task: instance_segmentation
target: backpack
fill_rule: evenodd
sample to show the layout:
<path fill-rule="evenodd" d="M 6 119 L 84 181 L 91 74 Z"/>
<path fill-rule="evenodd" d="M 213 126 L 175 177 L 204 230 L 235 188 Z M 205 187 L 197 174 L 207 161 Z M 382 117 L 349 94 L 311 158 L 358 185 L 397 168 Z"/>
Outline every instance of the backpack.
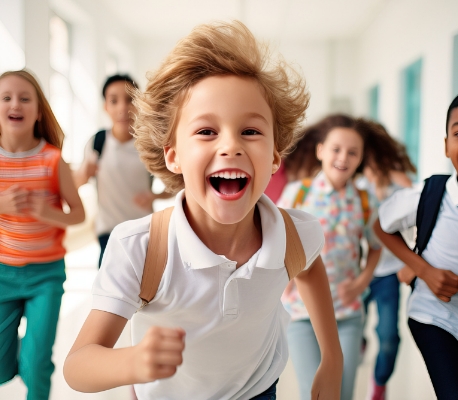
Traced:
<path fill-rule="evenodd" d="M 94 138 L 93 149 L 94 150 L 98 153 L 98 157 L 100 158 L 102 153 L 106 137 L 106 130 L 101 130 L 96 133 Z"/>
<path fill-rule="evenodd" d="M 426 248 L 434 229 L 442 201 L 442 199 L 446 189 L 446 184 L 451 175 L 433 175 L 426 179 L 424 187 L 421 193 L 417 210 L 416 221 L 417 232 L 416 243 L 413 251 L 420 256 Z M 414 289 L 416 278 L 414 278 L 410 284 L 412 289 Z"/>
<path fill-rule="evenodd" d="M 166 209 L 152 214 L 150 229 L 150 234 L 139 296 L 142 301 L 141 309 L 149 303 L 153 299 L 156 294 L 166 266 L 168 253 L 168 229 L 173 207 L 170 207 Z M 299 236 L 293 221 L 288 213 L 284 209 L 279 208 L 285 224 L 286 239 L 285 265 L 290 281 L 294 278 L 302 271 L 306 264 L 306 256 Z"/>
<path fill-rule="evenodd" d="M 292 208 L 296 208 L 296 207 L 304 202 L 310 190 L 312 184 L 313 178 L 306 178 L 302 180 L 302 184 L 297 194 L 294 202 Z M 366 190 L 361 190 L 357 189 L 361 202 L 363 214 L 364 225 L 367 225 L 370 217 L 371 212 L 368 193 Z"/>

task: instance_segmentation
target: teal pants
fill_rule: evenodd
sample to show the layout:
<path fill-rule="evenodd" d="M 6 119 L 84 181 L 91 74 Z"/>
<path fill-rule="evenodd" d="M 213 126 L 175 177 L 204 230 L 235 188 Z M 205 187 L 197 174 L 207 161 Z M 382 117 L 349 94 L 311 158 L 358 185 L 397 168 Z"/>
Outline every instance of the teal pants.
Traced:
<path fill-rule="evenodd" d="M 16 267 L 0 264 L 0 384 L 6 382 L 19 375 L 28 389 L 27 400 L 48 400 L 50 391 L 51 377 L 54 370 L 54 365 L 51 360 L 63 290 L 63 284 L 65 280 L 65 265 L 63 259 L 55 262 L 40 264 L 30 264 L 23 267 Z M 23 316 L 27 319 L 26 335 L 20 341 L 18 337 L 18 327 Z"/>

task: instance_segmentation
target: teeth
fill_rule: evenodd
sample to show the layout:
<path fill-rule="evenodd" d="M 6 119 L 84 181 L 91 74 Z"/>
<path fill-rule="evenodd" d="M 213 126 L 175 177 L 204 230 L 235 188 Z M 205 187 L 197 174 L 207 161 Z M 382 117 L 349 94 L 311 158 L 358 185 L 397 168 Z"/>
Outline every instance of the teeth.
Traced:
<path fill-rule="evenodd" d="M 245 178 L 247 177 L 246 173 L 242 172 L 230 171 L 232 172 L 226 171 L 220 171 L 222 172 L 217 172 L 212 174 L 211 177 L 215 178 L 234 179 L 241 178 Z"/>

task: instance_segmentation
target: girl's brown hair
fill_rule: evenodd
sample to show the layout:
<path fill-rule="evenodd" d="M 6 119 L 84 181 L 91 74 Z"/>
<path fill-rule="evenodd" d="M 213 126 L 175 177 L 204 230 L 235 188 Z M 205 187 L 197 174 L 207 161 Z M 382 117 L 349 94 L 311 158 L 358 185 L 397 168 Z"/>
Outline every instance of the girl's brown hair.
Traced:
<path fill-rule="evenodd" d="M 367 165 L 373 169 L 379 176 L 382 181 L 388 184 L 390 181 L 390 172 L 394 171 L 406 173 L 416 173 L 417 169 L 411 161 L 404 145 L 392 137 L 382 125 L 376 122 L 367 120 L 363 120 L 362 129 L 366 130 L 366 152 L 365 156 Z"/>
<path fill-rule="evenodd" d="M 44 138 L 49 143 L 60 149 L 62 149 L 64 134 L 56 118 L 55 117 L 49 104 L 37 80 L 32 73 L 26 70 L 20 70 L 18 71 L 8 71 L 0 75 L 0 80 L 9 76 L 17 76 L 29 82 L 35 89 L 38 101 L 38 110 L 41 114 L 40 120 L 36 121 L 34 128 L 34 136 L 37 138 Z M 0 134 L 1 136 L 1 129 Z"/>
<path fill-rule="evenodd" d="M 247 27 L 240 22 L 236 21 L 231 23 L 206 24 L 198 26 L 186 37 L 179 42 L 157 70 L 147 75 L 149 81 L 144 93 L 133 91 L 134 103 L 138 111 L 134 125 L 134 134 L 137 148 L 143 161 L 151 173 L 161 178 L 169 192 L 175 192 L 184 187 L 182 175 L 174 174 L 167 169 L 164 157 L 164 146 L 174 146 L 175 131 L 179 117 L 179 110 L 195 84 L 208 77 L 220 75 L 233 75 L 253 79 L 257 81 L 273 113 L 275 146 L 280 155 L 285 155 L 302 135 L 299 127 L 309 103 L 309 95 L 305 90 L 305 83 L 300 76 L 282 61 L 272 64 L 266 47 L 259 45 Z"/>

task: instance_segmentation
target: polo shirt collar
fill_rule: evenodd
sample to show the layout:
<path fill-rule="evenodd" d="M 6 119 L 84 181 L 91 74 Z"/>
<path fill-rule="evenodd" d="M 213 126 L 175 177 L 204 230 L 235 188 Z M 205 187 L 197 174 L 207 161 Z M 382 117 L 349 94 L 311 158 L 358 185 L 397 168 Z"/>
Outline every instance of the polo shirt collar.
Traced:
<path fill-rule="evenodd" d="M 458 186 L 457 175 L 457 171 L 455 170 L 451 177 L 448 180 L 446 184 L 446 189 L 452 200 L 454 204 L 454 205 L 458 207 Z"/>
<path fill-rule="evenodd" d="M 286 233 L 282 215 L 276 206 L 267 196 L 263 194 L 257 204 L 260 213 L 262 232 L 262 245 L 256 263 L 256 267 L 268 269 L 275 269 L 283 267 L 286 247 Z M 191 228 L 183 210 L 184 189 L 176 195 L 173 217 L 176 231 L 177 241 L 180 255 L 185 267 L 193 269 L 200 269 L 214 267 L 228 262 L 228 259 L 213 252 L 203 243 Z"/>

